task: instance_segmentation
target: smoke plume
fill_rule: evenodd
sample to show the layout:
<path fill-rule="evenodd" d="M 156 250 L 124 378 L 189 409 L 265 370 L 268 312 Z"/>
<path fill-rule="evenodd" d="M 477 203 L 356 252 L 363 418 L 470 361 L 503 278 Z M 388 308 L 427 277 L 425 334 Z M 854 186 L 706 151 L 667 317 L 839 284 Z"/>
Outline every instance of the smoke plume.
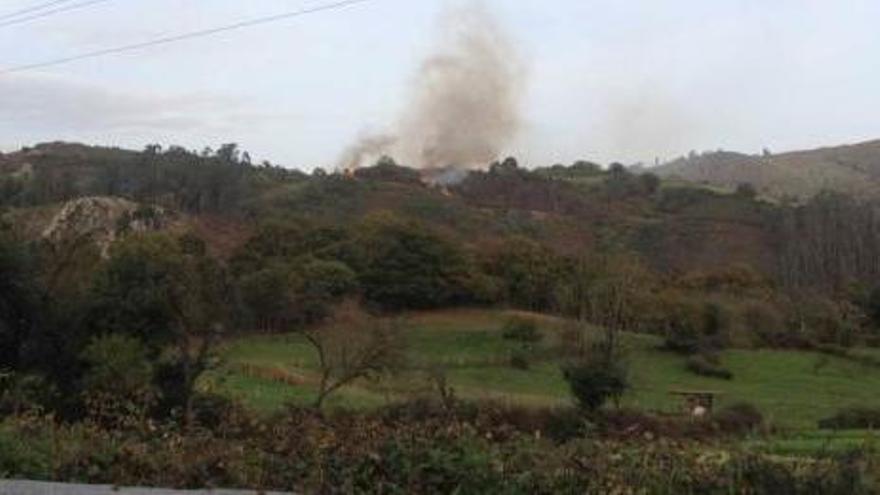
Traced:
<path fill-rule="evenodd" d="M 390 154 L 409 164 L 425 169 L 450 167 L 468 169 L 484 166 L 497 159 L 505 147 L 516 135 L 521 123 L 520 104 L 524 82 L 524 71 L 511 41 L 487 10 L 477 3 L 448 13 L 441 24 L 441 35 L 435 49 L 423 62 L 414 80 L 410 100 L 398 120 L 396 131 L 388 135 L 365 137 L 344 152 L 341 164 L 349 168 L 359 166 L 383 154 Z"/>
<path fill-rule="evenodd" d="M 388 154 L 397 141 L 397 137 L 390 135 L 364 135 L 357 142 L 350 146 L 344 151 L 340 160 L 339 166 L 345 170 L 349 170 L 358 168 L 372 159 L 376 159 L 382 155 Z"/>

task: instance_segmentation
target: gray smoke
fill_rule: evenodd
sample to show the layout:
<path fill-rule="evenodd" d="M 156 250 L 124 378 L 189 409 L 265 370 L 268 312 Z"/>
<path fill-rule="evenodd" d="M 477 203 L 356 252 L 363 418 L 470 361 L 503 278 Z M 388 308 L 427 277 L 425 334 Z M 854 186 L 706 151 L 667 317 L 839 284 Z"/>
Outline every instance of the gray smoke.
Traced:
<path fill-rule="evenodd" d="M 340 167 L 345 170 L 350 170 L 358 168 L 383 155 L 388 154 L 397 141 L 397 137 L 390 135 L 365 135 L 359 139 L 356 143 L 348 147 L 343 153 L 339 163 Z"/>
<path fill-rule="evenodd" d="M 511 41 L 488 11 L 480 4 L 472 3 L 468 7 L 454 10 L 446 15 L 441 25 L 441 36 L 435 48 L 422 64 L 415 78 L 411 98 L 397 124 L 397 130 L 391 135 L 365 137 L 345 152 L 342 162 L 347 168 L 363 165 L 367 160 L 385 154 L 396 156 L 405 163 L 425 169 L 449 167 L 468 169 L 484 166 L 499 158 L 504 148 L 516 135 L 521 125 L 520 102 L 523 91 L 525 72 Z"/>

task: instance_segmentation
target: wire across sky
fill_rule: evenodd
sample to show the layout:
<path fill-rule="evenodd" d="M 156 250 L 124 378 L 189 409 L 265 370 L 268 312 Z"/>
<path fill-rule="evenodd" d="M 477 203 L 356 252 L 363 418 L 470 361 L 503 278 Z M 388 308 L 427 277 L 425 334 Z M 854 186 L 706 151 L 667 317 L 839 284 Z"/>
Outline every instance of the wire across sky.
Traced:
<path fill-rule="evenodd" d="M 8 67 L 0 70 L 0 75 L 4 75 L 32 70 L 115 54 L 145 49 L 151 47 L 220 34 L 226 32 L 244 29 L 317 13 L 322 12 L 342 9 L 354 5 L 368 2 L 373 0 L 344 0 L 335 2 L 242 21 L 217 27 L 158 38 L 142 42 L 107 48 L 39 62 Z M 94 3 L 109 0 L 89 0 L 89 2 Z M 0 27 L 4 26 L 0 22 Z"/>
<path fill-rule="evenodd" d="M 71 2 L 73 0 L 54 0 L 49 2 L 43 3 L 22 9 L 5 14 L 0 15 L 0 21 L 3 21 L 42 10 L 62 4 Z"/>
<path fill-rule="evenodd" d="M 111 0 L 88 0 L 64 6 L 49 10 L 45 10 L 25 16 L 15 16 L 12 18 L 4 21 L 0 21 L 0 28 L 22 24 L 62 13 L 80 9 L 93 5 L 110 1 Z"/>

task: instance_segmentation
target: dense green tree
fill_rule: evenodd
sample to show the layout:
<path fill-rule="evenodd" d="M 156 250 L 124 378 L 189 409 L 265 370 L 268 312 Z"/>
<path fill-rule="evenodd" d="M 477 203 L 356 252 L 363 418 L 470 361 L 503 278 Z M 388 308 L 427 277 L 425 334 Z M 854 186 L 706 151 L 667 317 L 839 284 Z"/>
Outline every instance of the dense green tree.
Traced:
<path fill-rule="evenodd" d="M 22 364 L 22 353 L 24 345 L 37 325 L 38 311 L 38 292 L 34 285 L 35 273 L 33 267 L 33 260 L 29 257 L 25 246 L 6 233 L 0 231 L 0 369 L 18 369 Z"/>
<path fill-rule="evenodd" d="M 390 310 L 432 308 L 469 301 L 473 297 L 468 291 L 468 279 L 473 268 L 464 253 L 457 244 L 417 223 L 403 220 L 390 214 L 372 216 L 360 226 L 356 240 L 359 253 L 359 279 L 364 295 L 369 302 Z"/>
<path fill-rule="evenodd" d="M 187 424 L 191 421 L 193 393 L 197 379 L 208 368 L 211 349 L 228 321 L 231 292 L 224 268 L 211 258 L 192 248 L 193 242 L 184 236 L 183 241 L 163 234 L 129 236 L 112 247 L 109 259 L 96 278 L 93 289 L 94 305 L 91 309 L 89 320 L 97 334 L 126 334 L 139 338 L 149 347 L 153 356 L 163 358 L 157 373 L 168 407 L 179 407 Z"/>
<path fill-rule="evenodd" d="M 292 285 L 291 275 L 294 269 L 287 264 L 275 262 L 261 269 L 245 274 L 238 279 L 238 288 L 244 307 L 248 312 L 257 329 L 265 331 L 275 331 L 286 329 L 286 325 Z"/>
<path fill-rule="evenodd" d="M 114 333 L 121 332 L 137 337 L 158 351 L 173 341 L 174 336 L 175 316 L 171 301 L 177 291 L 175 287 L 184 271 L 184 260 L 179 247 L 173 238 L 163 235 L 131 236 L 114 245 L 110 253 L 110 257 L 104 264 L 94 280 L 91 291 L 91 307 L 88 323 L 95 333 Z"/>
<path fill-rule="evenodd" d="M 317 323 L 329 316 L 333 306 L 339 303 L 346 297 L 355 295 L 359 288 L 356 273 L 343 263 L 336 261 L 325 261 L 313 259 L 304 263 L 296 272 L 292 289 L 292 296 L 297 312 L 297 317 L 305 324 Z"/>
<path fill-rule="evenodd" d="M 515 237 L 504 241 L 488 261 L 488 270 L 490 274 L 497 277 L 502 283 L 505 301 L 516 307 L 531 310 L 549 310 L 553 305 L 554 289 L 562 272 L 562 262 L 548 249 L 534 241 L 521 237 Z"/>

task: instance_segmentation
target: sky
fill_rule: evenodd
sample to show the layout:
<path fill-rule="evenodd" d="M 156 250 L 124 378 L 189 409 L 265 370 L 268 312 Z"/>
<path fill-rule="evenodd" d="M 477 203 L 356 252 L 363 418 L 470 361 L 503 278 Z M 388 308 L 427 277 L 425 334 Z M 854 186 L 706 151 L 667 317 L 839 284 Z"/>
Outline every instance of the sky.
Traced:
<path fill-rule="evenodd" d="M 482 0 L 514 44 L 527 76 L 520 106 L 522 127 L 503 152 L 533 166 L 586 160 L 629 163 L 671 159 L 688 152 L 721 149 L 752 153 L 811 148 L 880 138 L 880 2 L 872 0 Z M 62 140 L 139 149 L 151 142 L 197 149 L 236 141 L 256 158 L 295 168 L 332 167 L 349 144 L 364 134 L 382 132 L 403 112 L 420 64 L 438 40 L 438 20 L 447 9 L 471 0 L 370 0 L 357 5 L 209 37 L 29 71 L 0 74 L 0 149 L 10 150 L 40 142 Z M 16 25 L 0 25 L 0 69 L 311 7 L 331 0 L 108 0 L 88 7 Z M 46 0 L 0 0 L 0 15 L 39 4 Z"/>

